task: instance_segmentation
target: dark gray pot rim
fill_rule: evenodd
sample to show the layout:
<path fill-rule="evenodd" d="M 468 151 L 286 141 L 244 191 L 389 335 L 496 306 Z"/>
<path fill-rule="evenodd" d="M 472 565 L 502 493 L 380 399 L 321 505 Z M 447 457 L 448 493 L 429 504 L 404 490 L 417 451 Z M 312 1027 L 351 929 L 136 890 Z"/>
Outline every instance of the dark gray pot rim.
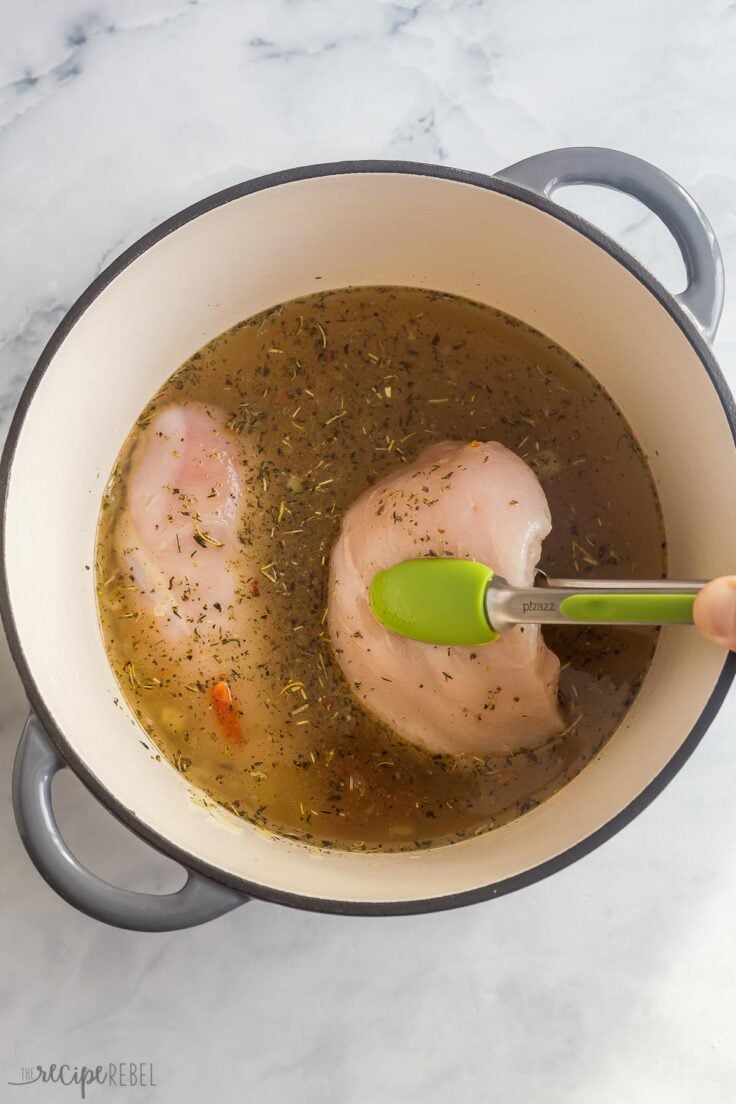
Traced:
<path fill-rule="evenodd" d="M 681 769 L 713 721 L 736 674 L 736 653 L 728 654 L 716 684 L 697 721 L 675 755 L 641 793 L 605 825 L 566 851 L 523 873 L 477 889 L 430 899 L 376 903 L 331 900 L 284 892 L 231 875 L 200 860 L 150 829 L 89 771 L 49 712 L 24 654 L 11 607 L 6 566 L 6 514 L 9 479 L 19 437 L 28 410 L 41 379 L 65 338 L 97 296 L 133 261 L 163 238 L 201 215 L 227 203 L 265 189 L 302 180 L 337 175 L 380 173 L 430 176 L 502 193 L 539 209 L 582 234 L 624 266 L 665 308 L 695 351 L 721 403 L 736 442 L 736 405 L 706 340 L 672 296 L 646 268 L 600 230 L 546 198 L 496 177 L 442 166 L 400 161 L 365 160 L 318 164 L 265 175 L 224 189 L 182 210 L 141 237 L 96 277 L 62 319 L 39 357 L 15 411 L 0 463 L 0 614 L 14 661 L 31 705 L 65 760 L 87 787 L 123 824 L 158 850 L 186 867 L 253 897 L 306 910 L 347 915 L 405 915 L 438 911 L 477 903 L 513 892 L 550 876 L 593 851 L 641 813 Z"/>

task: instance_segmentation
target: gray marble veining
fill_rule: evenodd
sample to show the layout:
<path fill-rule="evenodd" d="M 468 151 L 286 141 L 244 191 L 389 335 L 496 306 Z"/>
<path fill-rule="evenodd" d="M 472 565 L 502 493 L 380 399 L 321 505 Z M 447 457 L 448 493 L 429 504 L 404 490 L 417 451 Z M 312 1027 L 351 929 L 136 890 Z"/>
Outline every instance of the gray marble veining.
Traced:
<path fill-rule="evenodd" d="M 3 903 L 0 954 L 0 1100 L 78 1100 L 77 1090 L 48 1086 L 9 1088 L 25 1064 L 152 1061 L 157 1087 L 137 1090 L 89 1089 L 89 1100 L 321 1102 L 479 1102 L 558 1104 L 723 1104 L 736 1098 L 736 951 L 732 929 L 736 901 L 735 702 L 732 696 L 695 756 L 663 795 L 625 831 L 579 864 L 521 894 L 459 912 L 416 918 L 369 920 L 308 915 L 255 903 L 198 931 L 140 937 L 104 928 L 69 909 L 35 875 L 16 836 L 9 803 L 9 774 L 25 707 L 5 648 L 0 649 L 0 728 Z M 492 171 L 541 149 L 572 143 L 621 147 L 659 164 L 690 189 L 711 218 L 724 250 L 727 274 L 736 273 L 735 5 L 717 0 L 623 0 L 618 4 L 535 0 L 248 0 L 4 0 L 0 18 L 0 435 L 4 434 L 26 376 L 45 341 L 78 293 L 119 251 L 168 214 L 229 183 L 284 166 L 353 157 L 406 157 Z M 130 887 L 161 889 L 177 884 L 177 868 L 128 835 L 67 775 L 56 785 L 60 820 L 71 842 L 92 867 Z M 575 208 L 610 231 L 676 290 L 683 266 L 664 228 L 632 201 L 590 190 L 570 196 Z M 736 383 L 736 309 L 730 293 L 715 348 L 728 376 Z"/>

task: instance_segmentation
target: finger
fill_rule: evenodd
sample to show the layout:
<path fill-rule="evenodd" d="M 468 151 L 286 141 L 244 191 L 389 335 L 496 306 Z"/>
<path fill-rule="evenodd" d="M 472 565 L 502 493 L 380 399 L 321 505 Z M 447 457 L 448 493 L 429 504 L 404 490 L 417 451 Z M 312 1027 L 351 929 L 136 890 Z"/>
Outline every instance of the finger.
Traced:
<path fill-rule="evenodd" d="M 736 576 L 726 576 L 714 580 L 707 584 L 697 596 L 694 605 L 694 624 L 707 639 L 736 651 Z"/>

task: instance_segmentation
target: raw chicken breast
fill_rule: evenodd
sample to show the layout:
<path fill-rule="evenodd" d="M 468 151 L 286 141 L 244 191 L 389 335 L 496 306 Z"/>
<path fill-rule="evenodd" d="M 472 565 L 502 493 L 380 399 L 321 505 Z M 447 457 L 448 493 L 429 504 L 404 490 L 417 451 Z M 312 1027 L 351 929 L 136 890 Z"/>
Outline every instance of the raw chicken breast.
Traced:
<path fill-rule="evenodd" d="M 133 582 L 140 590 L 139 601 L 169 643 L 187 646 L 194 635 L 204 636 L 225 622 L 232 611 L 238 577 L 231 561 L 242 552 L 237 535 L 243 512 L 242 480 L 239 471 L 242 464 L 226 427 L 224 412 L 202 406 L 170 406 L 157 415 L 142 431 L 135 446 L 127 486 L 127 501 L 117 532 L 118 549 Z"/>
<path fill-rule="evenodd" d="M 126 500 L 116 531 L 117 548 L 132 586 L 127 602 L 136 605 L 137 628 L 148 647 L 158 679 L 180 691 L 193 685 L 207 691 L 213 717 L 232 746 L 245 743 L 241 706 L 232 694 L 233 673 L 224 669 L 223 650 L 228 639 L 242 638 L 254 641 L 245 653 L 257 665 L 258 634 L 248 631 L 248 618 L 258 615 L 241 606 L 243 578 L 254 574 L 239 539 L 245 505 L 244 484 L 247 474 L 242 455 L 226 425 L 226 415 L 221 409 L 200 405 L 166 407 L 137 436 L 126 485 Z M 270 711 L 254 694 L 246 703 L 250 732 L 267 729 Z"/>
<path fill-rule="evenodd" d="M 417 460 L 366 491 L 348 510 L 331 557 L 328 620 L 333 647 L 344 673 L 358 699 L 400 735 L 434 752 L 503 754 L 540 745 L 565 727 L 557 702 L 559 660 L 545 645 L 538 626 L 517 627 L 492 644 L 476 647 L 441 647 L 417 642 L 389 633 L 374 618 L 368 605 L 368 588 L 375 573 L 403 560 L 428 555 L 463 557 L 486 563 L 513 585 L 532 585 L 544 537 L 550 532 L 551 520 L 546 497 L 534 473 L 520 458 L 498 443 L 448 442 L 431 446 Z"/>

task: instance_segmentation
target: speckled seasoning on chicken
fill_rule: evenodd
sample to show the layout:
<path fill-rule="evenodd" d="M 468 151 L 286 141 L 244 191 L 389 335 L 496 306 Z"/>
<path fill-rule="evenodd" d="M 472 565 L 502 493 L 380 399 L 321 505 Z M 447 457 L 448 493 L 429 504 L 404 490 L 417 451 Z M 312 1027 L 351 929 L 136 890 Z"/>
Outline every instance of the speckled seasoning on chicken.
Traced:
<path fill-rule="evenodd" d="M 614 731 L 645 675 L 658 637 L 655 629 L 572 628 L 533 630 L 518 652 L 532 664 L 522 675 L 538 705 L 528 713 L 507 672 L 489 687 L 475 675 L 501 643 L 422 663 L 448 689 L 430 723 L 415 711 L 412 741 L 396 733 L 412 712 L 407 656 L 367 692 L 359 677 L 346 679 L 330 640 L 328 570 L 343 518 L 359 520 L 366 501 L 385 508 L 353 548 L 363 557 L 393 505 L 386 498 L 428 465 L 447 465 L 428 474 L 417 520 L 391 548 L 404 559 L 404 537 L 413 533 L 427 551 L 475 555 L 497 538 L 494 568 L 526 582 L 543 536 L 541 567 L 553 576 L 656 577 L 666 568 L 661 514 L 645 458 L 617 407 L 581 365 L 543 335 L 488 307 L 441 293 L 401 288 L 353 288 L 322 292 L 266 311 L 217 337 L 177 370 L 143 412 L 121 452 L 105 498 L 98 531 L 97 578 L 100 618 L 106 648 L 123 693 L 151 741 L 196 788 L 244 819 L 307 843 L 361 850 L 403 850 L 453 842 L 493 828 L 529 810 L 577 774 Z M 505 462 L 507 482 L 495 480 L 508 531 L 493 524 L 499 501 L 488 498 L 482 541 L 467 516 L 470 500 L 481 501 L 474 453 Z M 433 486 L 461 458 L 469 469 L 432 506 Z M 527 544 L 512 522 L 514 509 L 535 523 Z M 541 484 L 542 497 L 524 502 L 525 490 Z M 492 712 L 505 723 L 491 726 L 475 718 Z M 522 479 L 528 464 L 540 481 Z M 423 541 L 432 517 L 438 532 Z M 352 633 L 375 633 L 368 621 Z M 560 657 L 558 698 L 553 695 Z"/>
<path fill-rule="evenodd" d="M 372 616 L 366 595 L 376 573 L 404 560 L 426 555 L 463 557 L 488 564 L 512 586 L 532 586 L 544 539 L 551 529 L 551 518 L 542 487 L 530 467 L 502 444 L 447 442 L 431 445 L 414 461 L 367 490 L 347 511 L 331 559 L 328 621 L 334 648 L 343 673 L 361 702 L 399 734 L 434 752 L 507 754 L 545 744 L 566 727 L 557 700 L 560 660 L 546 647 L 539 626 L 520 626 L 503 635 L 492 647 L 439 647 L 389 634 Z"/>

